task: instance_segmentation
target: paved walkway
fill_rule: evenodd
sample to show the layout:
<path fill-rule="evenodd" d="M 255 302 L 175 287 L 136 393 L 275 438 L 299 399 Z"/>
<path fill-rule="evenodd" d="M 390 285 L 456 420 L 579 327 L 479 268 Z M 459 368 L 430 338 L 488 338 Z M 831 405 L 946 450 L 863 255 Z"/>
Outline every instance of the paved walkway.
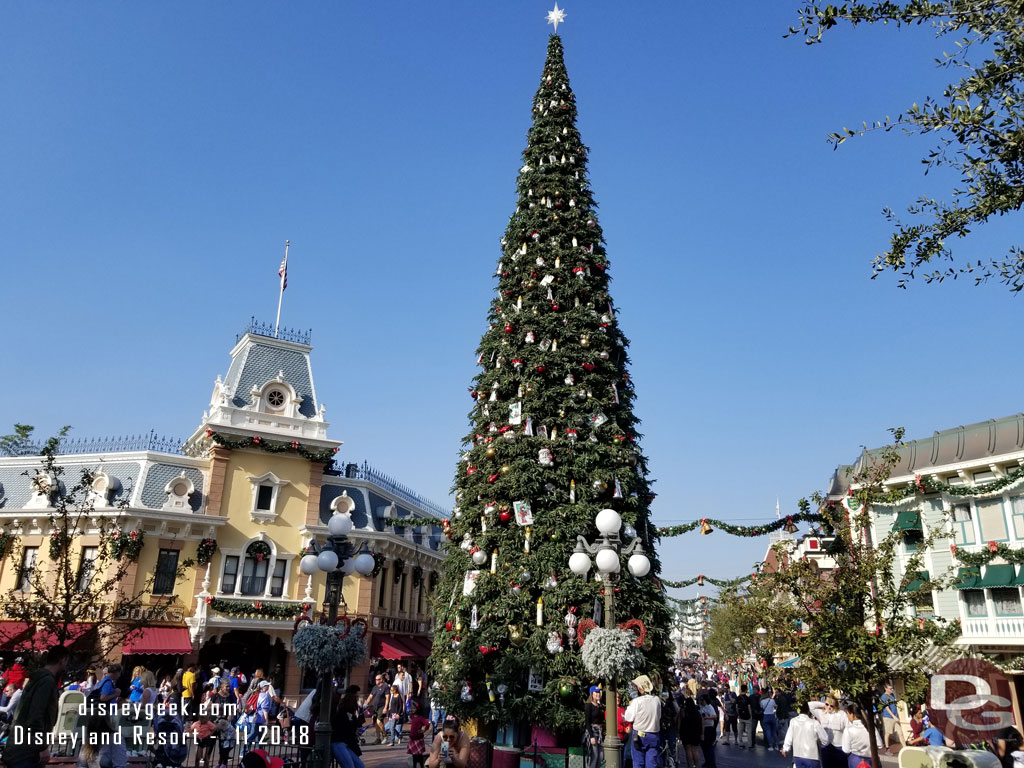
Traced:
<path fill-rule="evenodd" d="M 753 750 L 740 748 L 734 745 L 720 745 L 716 748 L 716 760 L 718 768 L 791 768 L 793 764 L 792 756 L 787 758 L 776 752 L 771 752 L 761 747 L 757 747 Z M 408 768 L 409 758 L 405 751 L 405 743 L 400 747 L 364 746 L 362 758 L 366 768 Z M 895 768 L 898 763 L 896 757 L 882 756 L 883 768 Z"/>

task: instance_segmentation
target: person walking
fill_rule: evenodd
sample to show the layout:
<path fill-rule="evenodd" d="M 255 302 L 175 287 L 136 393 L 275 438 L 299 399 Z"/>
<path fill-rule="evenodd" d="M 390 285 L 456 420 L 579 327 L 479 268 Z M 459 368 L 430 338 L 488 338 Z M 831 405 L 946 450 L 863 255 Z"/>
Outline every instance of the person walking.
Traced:
<path fill-rule="evenodd" d="M 375 743 L 380 745 L 385 739 L 386 734 L 385 723 L 387 718 L 386 705 L 391 688 L 386 684 L 383 674 L 379 673 L 375 677 L 375 682 L 368 695 L 368 700 L 366 706 L 372 713 L 373 723 L 377 738 Z"/>
<path fill-rule="evenodd" d="M 678 717 L 677 726 L 678 737 L 682 746 L 685 759 L 685 768 L 698 768 L 700 760 L 700 749 L 703 739 L 703 718 L 693 697 L 685 695 Z"/>
<path fill-rule="evenodd" d="M 821 753 L 822 768 L 845 768 L 847 759 L 842 749 L 843 734 L 849 723 L 846 714 L 839 709 L 837 700 L 831 695 L 825 697 L 824 702 L 812 701 L 808 703 L 812 715 L 822 724 L 827 736 L 827 744 L 822 748 Z"/>
<path fill-rule="evenodd" d="M 426 730 L 431 727 L 429 721 L 424 715 L 423 709 L 419 702 L 414 701 L 409 724 L 409 740 L 407 748 L 407 754 L 411 755 L 413 768 L 423 768 L 427 756 L 424 738 Z"/>
<path fill-rule="evenodd" d="M 753 749 L 755 738 L 756 720 L 752 720 L 751 700 L 747 692 L 748 688 L 746 683 L 740 684 L 740 692 L 736 699 L 736 709 L 739 728 L 739 745 L 742 749 L 749 745 Z M 747 744 L 743 745 L 745 739 Z"/>
<path fill-rule="evenodd" d="M 401 742 L 402 728 L 402 718 L 404 714 L 404 699 L 400 688 L 397 684 L 391 686 L 385 706 L 387 720 L 385 726 L 386 737 L 385 746 L 396 746 Z"/>
<path fill-rule="evenodd" d="M 777 703 L 775 699 L 775 690 L 769 690 L 761 699 L 761 709 L 763 717 L 762 725 L 765 741 L 765 745 L 768 750 L 776 750 L 779 746 L 777 739 L 777 727 L 778 723 L 777 712 Z"/>
<path fill-rule="evenodd" d="M 718 717 L 710 698 L 704 693 L 698 699 L 703 726 L 703 732 L 701 744 L 704 758 L 704 768 L 716 768 L 715 746 Z"/>
<path fill-rule="evenodd" d="M 894 693 L 894 689 L 892 683 L 887 683 L 884 687 L 884 691 L 880 698 L 880 703 L 882 707 L 882 716 L 884 747 L 888 751 L 891 744 L 891 739 L 894 734 L 901 746 L 906 746 L 906 739 L 902 729 L 898 710 L 897 699 Z"/>
<path fill-rule="evenodd" d="M 725 744 L 729 745 L 729 734 L 732 733 L 732 743 L 739 744 L 738 730 L 737 727 L 738 719 L 736 702 L 737 696 L 732 690 L 727 688 L 723 693 L 721 699 L 724 712 L 724 719 L 722 731 L 722 739 Z"/>
<path fill-rule="evenodd" d="M 632 681 L 639 695 L 631 701 L 624 714 L 624 720 L 632 725 L 632 754 L 633 768 L 657 768 L 660 754 L 660 726 L 662 703 L 659 697 L 651 695 L 653 684 L 648 675 L 641 675 Z"/>
<path fill-rule="evenodd" d="M 828 736 L 820 722 L 811 716 L 809 705 L 805 702 L 800 707 L 800 714 L 790 722 L 781 751 L 783 757 L 792 750 L 795 768 L 819 768 L 821 764 L 819 748 L 828 745 Z"/>
<path fill-rule="evenodd" d="M 585 704 L 584 736 L 588 758 L 588 768 L 600 768 L 603 753 L 602 752 L 603 736 L 605 717 L 605 710 L 601 702 L 601 688 L 593 685 L 589 690 L 589 697 Z"/>
<path fill-rule="evenodd" d="M 842 749 L 847 756 L 847 768 L 858 768 L 861 762 L 865 762 L 870 766 L 874 765 L 871 757 L 870 736 L 863 720 L 861 707 L 855 702 L 848 702 L 846 712 L 849 725 L 843 730 Z"/>
<path fill-rule="evenodd" d="M 45 743 L 45 737 L 49 735 L 57 721 L 58 713 L 59 684 L 67 666 L 68 650 L 62 646 L 54 646 L 45 654 L 43 666 L 32 672 L 24 686 L 21 702 L 15 714 L 13 725 L 15 729 L 21 727 L 23 733 L 44 737 L 38 744 L 34 738 L 10 739 L 3 758 L 7 768 L 38 768 L 50 761 L 50 749 Z"/>

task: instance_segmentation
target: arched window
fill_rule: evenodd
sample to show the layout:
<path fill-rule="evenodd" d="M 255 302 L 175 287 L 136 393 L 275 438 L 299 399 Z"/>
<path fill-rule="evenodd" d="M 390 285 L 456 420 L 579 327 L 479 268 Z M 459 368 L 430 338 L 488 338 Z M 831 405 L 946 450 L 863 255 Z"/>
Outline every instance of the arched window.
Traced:
<path fill-rule="evenodd" d="M 249 596 L 258 595 L 264 595 L 267 587 L 268 574 L 272 559 L 272 551 L 270 545 L 261 539 L 250 543 L 246 549 L 242 569 L 240 589 L 240 594 Z"/>

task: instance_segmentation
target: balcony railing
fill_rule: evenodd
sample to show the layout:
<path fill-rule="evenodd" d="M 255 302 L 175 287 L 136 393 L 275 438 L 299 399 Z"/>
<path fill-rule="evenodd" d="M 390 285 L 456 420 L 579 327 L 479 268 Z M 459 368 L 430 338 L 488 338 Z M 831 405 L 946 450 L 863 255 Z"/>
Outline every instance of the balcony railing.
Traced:
<path fill-rule="evenodd" d="M 236 337 L 236 344 L 246 333 L 250 334 L 279 339 L 310 346 L 312 329 L 303 330 L 284 328 L 278 328 L 276 334 L 273 324 L 256 321 L 252 316 L 249 323 Z"/>
<path fill-rule="evenodd" d="M 159 435 L 152 429 L 149 433 L 111 437 L 92 437 L 62 438 L 59 443 L 58 454 L 63 455 L 124 452 L 147 451 L 178 455 L 184 455 L 182 447 L 184 443 L 179 439 Z M 9 454 L 21 456 L 39 455 L 43 446 L 34 442 L 19 446 Z"/>
<path fill-rule="evenodd" d="M 968 618 L 962 621 L 962 637 L 967 638 L 995 638 L 1010 641 L 1014 644 L 1024 644 L 1024 616 L 1017 617 L 1002 617 Z"/>

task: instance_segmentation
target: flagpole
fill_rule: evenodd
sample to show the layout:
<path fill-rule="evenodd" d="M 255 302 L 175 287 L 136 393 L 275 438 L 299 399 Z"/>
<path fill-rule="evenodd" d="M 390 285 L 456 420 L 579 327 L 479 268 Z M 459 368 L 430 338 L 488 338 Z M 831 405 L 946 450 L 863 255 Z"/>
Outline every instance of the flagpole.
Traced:
<path fill-rule="evenodd" d="M 278 336 L 279 327 L 285 281 L 285 277 L 282 275 L 279 281 L 280 285 L 278 306 L 275 324 L 275 338 L 279 337 Z M 286 244 L 285 255 L 283 264 L 285 271 L 287 267 L 287 262 L 290 240 L 286 240 Z"/>

